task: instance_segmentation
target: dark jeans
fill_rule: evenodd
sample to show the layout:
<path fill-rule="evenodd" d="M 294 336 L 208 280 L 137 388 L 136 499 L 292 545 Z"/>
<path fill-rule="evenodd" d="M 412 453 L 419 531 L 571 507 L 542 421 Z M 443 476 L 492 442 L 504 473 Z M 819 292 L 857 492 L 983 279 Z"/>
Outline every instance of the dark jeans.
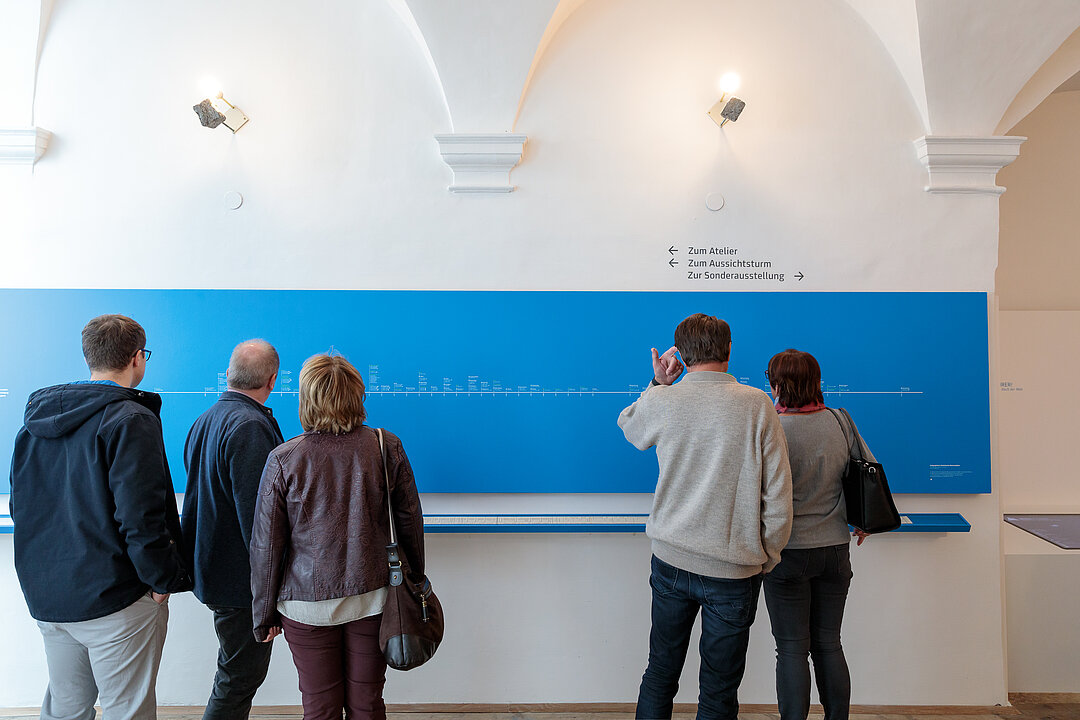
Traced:
<path fill-rule="evenodd" d="M 650 583 L 652 590 L 652 621 L 648 664 L 640 686 L 636 715 L 639 720 L 655 720 L 670 718 L 695 619 L 701 608 L 702 626 L 699 650 L 701 659 L 699 679 L 698 719 L 736 720 L 738 713 L 737 691 L 743 677 L 750 629 L 754 621 L 761 582 L 761 575 L 743 579 L 726 579 L 704 576 L 673 567 L 653 556 Z"/>
<path fill-rule="evenodd" d="M 385 720 L 386 714 L 382 694 L 385 677 L 386 663 L 379 646 L 380 614 L 336 626 L 313 626 L 282 618 L 283 631 L 297 668 L 305 720 L 341 720 L 343 708 L 347 720 Z"/>
<path fill-rule="evenodd" d="M 826 720 L 848 720 L 851 688 L 849 672 L 841 643 L 841 625 L 852 573 L 849 555 L 849 546 L 845 544 L 811 549 L 784 549 L 780 563 L 764 580 L 766 602 L 777 649 L 776 683 L 779 709 L 782 720 L 806 720 L 810 705 L 810 675 L 807 656 L 812 657 L 816 682 Z"/>
<path fill-rule="evenodd" d="M 271 658 L 272 643 L 258 643 L 252 632 L 252 609 L 250 605 L 242 608 L 207 606 L 213 611 L 215 628 L 219 642 L 219 651 L 214 685 L 203 716 L 203 720 L 234 720 L 248 718 L 253 698 L 266 676 Z"/>

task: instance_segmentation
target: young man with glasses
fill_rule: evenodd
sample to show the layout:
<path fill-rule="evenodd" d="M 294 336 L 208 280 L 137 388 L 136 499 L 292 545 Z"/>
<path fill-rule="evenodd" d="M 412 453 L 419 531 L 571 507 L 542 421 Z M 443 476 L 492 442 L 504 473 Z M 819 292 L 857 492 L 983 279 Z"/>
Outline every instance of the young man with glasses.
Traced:
<path fill-rule="evenodd" d="M 136 321 L 121 315 L 102 315 L 91 320 L 82 331 L 83 352 L 91 379 L 44 388 L 32 393 L 26 405 L 25 422 L 16 439 L 11 468 L 10 514 L 13 520 L 16 571 L 31 615 L 36 619 L 45 647 L 50 679 L 41 708 L 42 719 L 92 720 L 98 699 L 107 718 L 156 718 L 156 678 L 167 627 L 167 595 L 192 588 L 182 561 L 179 519 L 164 449 L 160 419 L 161 396 L 134 389 L 143 378 L 151 352 L 145 346 L 145 331 Z"/>

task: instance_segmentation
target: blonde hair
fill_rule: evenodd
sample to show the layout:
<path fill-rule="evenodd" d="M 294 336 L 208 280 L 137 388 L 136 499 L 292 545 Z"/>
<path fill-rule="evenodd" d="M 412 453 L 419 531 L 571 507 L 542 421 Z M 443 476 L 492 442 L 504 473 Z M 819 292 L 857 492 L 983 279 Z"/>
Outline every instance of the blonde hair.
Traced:
<path fill-rule="evenodd" d="M 354 366 L 343 357 L 320 354 L 310 358 L 303 364 L 299 377 L 299 417 L 301 425 L 305 431 L 329 432 L 335 434 L 347 433 L 362 425 L 366 415 L 364 408 L 365 388 L 361 375 Z"/>

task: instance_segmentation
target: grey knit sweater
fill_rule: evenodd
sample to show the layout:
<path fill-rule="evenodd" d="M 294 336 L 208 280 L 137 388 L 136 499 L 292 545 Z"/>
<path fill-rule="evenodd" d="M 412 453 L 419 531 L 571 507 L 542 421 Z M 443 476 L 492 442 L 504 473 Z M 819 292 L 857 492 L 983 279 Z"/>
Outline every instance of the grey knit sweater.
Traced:
<path fill-rule="evenodd" d="M 780 553 L 787 542 L 791 525 L 791 475 L 784 433 L 769 397 L 761 390 L 739 384 L 730 374 L 719 372 L 688 372 L 681 381 L 671 386 L 652 386 L 620 414 L 618 422 L 628 441 L 641 450 L 656 446 L 660 472 L 646 529 L 655 555 L 666 563 L 702 575 L 725 578 L 745 578 L 771 569 L 780 561 Z"/>
<path fill-rule="evenodd" d="M 794 519 L 788 548 L 805 549 L 843 544 L 849 541 L 846 510 L 841 481 L 849 456 L 848 444 L 852 435 L 852 427 L 847 427 L 847 419 L 839 412 L 840 424 L 832 412 L 826 410 L 812 413 L 783 414 L 779 417 L 787 439 L 793 482 L 793 503 Z M 862 449 L 865 458 L 876 462 L 868 447 L 863 444 Z"/>

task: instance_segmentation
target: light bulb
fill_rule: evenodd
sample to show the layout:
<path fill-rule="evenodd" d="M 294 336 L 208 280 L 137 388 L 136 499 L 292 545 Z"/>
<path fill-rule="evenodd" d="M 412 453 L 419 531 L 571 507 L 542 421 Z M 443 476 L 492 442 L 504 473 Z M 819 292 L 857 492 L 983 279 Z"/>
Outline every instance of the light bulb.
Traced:
<path fill-rule="evenodd" d="M 727 95 L 732 94 L 738 90 L 741 82 L 740 76 L 734 72 L 728 72 L 722 75 L 718 83 L 718 86 L 722 94 Z"/>
<path fill-rule="evenodd" d="M 213 77 L 207 76 L 202 79 L 199 84 L 199 91 L 204 98 L 213 100 L 222 96 L 221 86 L 217 79 Z"/>

